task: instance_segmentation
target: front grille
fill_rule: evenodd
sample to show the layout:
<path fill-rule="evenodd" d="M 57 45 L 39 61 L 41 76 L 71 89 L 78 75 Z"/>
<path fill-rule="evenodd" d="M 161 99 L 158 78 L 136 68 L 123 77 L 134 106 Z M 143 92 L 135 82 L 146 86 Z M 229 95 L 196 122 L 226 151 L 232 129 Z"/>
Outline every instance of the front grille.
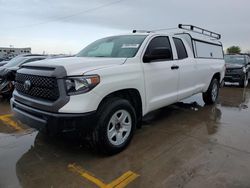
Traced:
<path fill-rule="evenodd" d="M 242 69 L 228 69 L 227 68 L 226 73 L 237 73 L 241 72 Z"/>
<path fill-rule="evenodd" d="M 57 82 L 56 78 L 52 77 L 48 77 L 32 75 L 17 73 L 16 76 L 16 81 L 15 85 L 17 92 L 18 92 L 27 96 L 32 96 L 30 97 L 45 99 L 45 100 L 54 101 L 58 99 L 59 97 L 59 91 Z M 25 89 L 25 82 L 28 81 L 30 82 L 30 86 L 27 90 L 27 86 Z"/>

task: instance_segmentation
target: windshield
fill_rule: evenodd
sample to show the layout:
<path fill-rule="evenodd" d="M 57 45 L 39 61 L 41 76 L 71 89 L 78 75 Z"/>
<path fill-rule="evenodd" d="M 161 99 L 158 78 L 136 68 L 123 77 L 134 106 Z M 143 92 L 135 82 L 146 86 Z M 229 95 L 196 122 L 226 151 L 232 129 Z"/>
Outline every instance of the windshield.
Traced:
<path fill-rule="evenodd" d="M 77 54 L 78 57 L 101 57 L 122 58 L 130 58 L 135 56 L 145 38 L 146 38 L 146 35 L 126 35 L 122 36 L 118 36 L 110 37 L 98 40 L 89 45 Z"/>
<path fill-rule="evenodd" d="M 225 61 L 228 65 L 228 63 L 231 64 L 246 64 L 246 60 L 244 56 L 236 55 L 226 55 L 225 57 Z"/>
<path fill-rule="evenodd" d="M 27 58 L 23 57 L 16 57 L 14 58 L 8 62 L 5 66 L 6 67 L 12 67 L 19 66 L 19 64 L 20 64 Z"/>

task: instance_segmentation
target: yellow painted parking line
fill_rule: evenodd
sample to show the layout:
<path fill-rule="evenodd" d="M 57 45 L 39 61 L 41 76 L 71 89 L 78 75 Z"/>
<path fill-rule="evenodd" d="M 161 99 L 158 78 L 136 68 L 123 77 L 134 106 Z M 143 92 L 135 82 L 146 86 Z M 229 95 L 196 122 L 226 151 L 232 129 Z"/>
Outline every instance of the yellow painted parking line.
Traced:
<path fill-rule="evenodd" d="M 98 186 L 102 188 L 106 186 L 106 184 L 102 182 L 102 181 L 95 177 L 91 175 L 85 170 L 81 168 L 81 167 L 74 164 L 69 164 L 68 167 L 71 171 L 77 173 L 81 176 L 85 178 Z"/>
<path fill-rule="evenodd" d="M 6 114 L 4 115 L 0 115 L 0 119 L 3 118 L 9 118 L 13 116 L 12 114 Z"/>
<path fill-rule="evenodd" d="M 139 175 L 131 171 L 129 171 L 125 173 L 121 176 L 110 183 L 108 184 L 105 183 L 99 179 L 95 177 L 85 170 L 79 166 L 78 166 L 75 164 L 69 164 L 68 167 L 71 171 L 78 174 L 84 178 L 98 186 L 98 187 L 103 188 L 123 188 L 127 186 L 127 185 L 138 177 L 139 177 Z"/>
<path fill-rule="evenodd" d="M 0 116 L 0 120 L 4 122 L 6 124 L 12 127 L 16 130 L 19 131 L 23 131 L 23 129 L 19 126 L 17 122 L 16 122 L 11 119 L 12 115 L 13 114 L 8 114 L 6 115 L 2 115 Z"/>
<path fill-rule="evenodd" d="M 123 175 L 116 179 L 106 186 L 106 188 L 123 188 L 127 186 L 127 185 L 138 177 L 139 177 L 139 175 L 131 171 L 129 171 L 123 174 Z"/>

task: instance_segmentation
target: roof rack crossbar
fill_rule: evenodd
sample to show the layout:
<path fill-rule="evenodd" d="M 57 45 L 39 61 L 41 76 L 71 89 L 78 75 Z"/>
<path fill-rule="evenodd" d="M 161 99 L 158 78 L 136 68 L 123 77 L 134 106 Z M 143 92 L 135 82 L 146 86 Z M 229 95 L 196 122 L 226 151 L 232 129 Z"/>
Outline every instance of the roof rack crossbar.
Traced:
<path fill-rule="evenodd" d="M 217 33 L 201 28 L 193 25 L 184 24 L 180 24 L 179 23 L 178 28 L 190 31 L 197 33 L 202 34 L 206 36 L 208 36 L 212 38 L 219 39 L 221 39 L 221 35 Z"/>
<path fill-rule="evenodd" d="M 132 33 L 151 33 L 153 31 L 143 30 L 133 30 Z"/>

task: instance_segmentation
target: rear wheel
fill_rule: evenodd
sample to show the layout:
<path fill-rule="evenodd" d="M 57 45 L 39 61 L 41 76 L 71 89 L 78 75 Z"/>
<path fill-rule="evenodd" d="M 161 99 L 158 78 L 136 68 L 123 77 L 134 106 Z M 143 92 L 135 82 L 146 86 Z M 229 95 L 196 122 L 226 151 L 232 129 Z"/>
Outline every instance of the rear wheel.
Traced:
<path fill-rule="evenodd" d="M 240 87 L 244 88 L 247 87 L 248 83 L 248 76 L 246 73 L 243 79 L 243 81 L 242 79 L 239 83 Z"/>
<path fill-rule="evenodd" d="M 218 98 L 219 92 L 219 88 L 220 88 L 218 79 L 214 78 L 213 79 L 210 84 L 208 90 L 204 93 L 203 94 L 203 99 L 206 105 L 207 104 L 212 104 L 216 103 L 216 102 Z"/>
<path fill-rule="evenodd" d="M 124 99 L 118 98 L 111 98 L 106 100 L 98 110 L 98 121 L 96 129 L 93 133 L 92 140 L 94 147 L 103 153 L 108 154 L 114 154 L 119 152 L 126 148 L 130 142 L 133 136 L 134 131 L 136 126 L 136 114 L 134 109 L 130 102 Z"/>

